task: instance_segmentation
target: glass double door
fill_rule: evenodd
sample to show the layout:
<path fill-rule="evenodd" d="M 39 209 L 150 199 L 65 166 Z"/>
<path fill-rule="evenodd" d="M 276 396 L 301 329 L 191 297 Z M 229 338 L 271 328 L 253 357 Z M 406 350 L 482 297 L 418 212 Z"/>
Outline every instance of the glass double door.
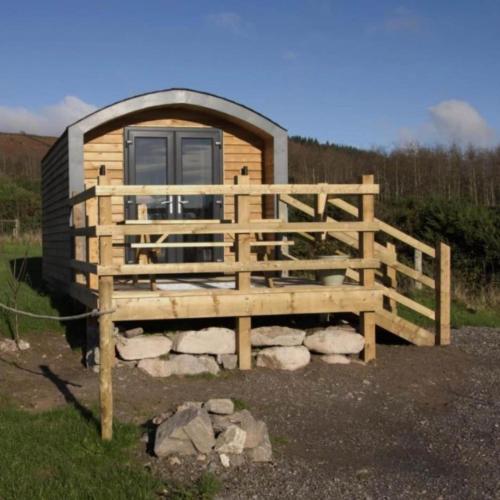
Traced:
<path fill-rule="evenodd" d="M 220 148 L 221 140 L 221 131 L 213 129 L 168 129 L 128 128 L 126 132 L 127 158 L 126 183 L 138 185 L 205 185 L 222 183 L 222 172 Z M 223 212 L 223 200 L 221 196 L 196 195 L 148 196 L 129 196 L 125 201 L 126 219 L 172 220 L 187 221 L 213 219 L 221 219 Z M 207 245 L 206 243 L 222 241 L 222 237 L 210 235 L 173 235 L 161 240 L 168 247 L 154 249 L 158 262 L 206 262 L 223 260 L 223 249 Z M 137 252 L 128 247 L 126 258 L 128 262 L 135 262 Z M 149 237 L 152 243 L 159 240 L 163 235 Z"/>

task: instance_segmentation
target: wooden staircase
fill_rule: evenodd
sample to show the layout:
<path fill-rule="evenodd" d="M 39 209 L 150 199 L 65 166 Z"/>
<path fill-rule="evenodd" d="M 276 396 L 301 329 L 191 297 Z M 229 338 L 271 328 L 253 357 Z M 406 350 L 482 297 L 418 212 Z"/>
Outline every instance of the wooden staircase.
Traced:
<path fill-rule="evenodd" d="M 434 248 L 382 221 L 375 218 L 378 228 L 374 250 L 374 257 L 380 260 L 381 268 L 375 275 L 375 287 L 381 289 L 384 295 L 384 308 L 376 312 L 375 317 L 377 326 L 417 346 L 445 345 L 450 343 L 450 247 L 443 243 Z M 328 207 L 334 207 L 352 218 L 359 219 L 360 209 L 340 198 L 328 199 L 316 197 L 315 208 L 290 195 L 280 195 L 281 208 L 291 208 L 316 220 L 335 221 L 333 217 L 327 215 Z M 436 310 L 431 309 L 408 296 L 398 284 L 398 274 L 405 277 L 405 290 L 428 288 L 434 291 L 435 296 Z M 331 238 L 342 243 L 347 252 L 338 252 L 343 254 L 352 251 L 359 251 L 360 247 L 359 237 L 355 232 L 331 232 L 324 235 L 325 238 Z M 404 318 L 398 313 L 398 305 L 402 305 L 434 323 L 434 332 Z M 398 259 L 398 252 L 404 244 L 414 251 L 414 267 Z M 433 260 L 433 266 L 425 266 L 433 270 L 433 276 L 423 273 L 423 256 L 428 260 Z M 348 268 L 346 276 L 354 282 L 360 282 L 359 272 Z M 313 243 L 317 236 L 306 233 L 300 233 L 300 237 Z M 288 252 L 282 252 L 285 257 L 296 261 L 297 257 Z M 388 241 L 385 245 L 379 241 Z"/>

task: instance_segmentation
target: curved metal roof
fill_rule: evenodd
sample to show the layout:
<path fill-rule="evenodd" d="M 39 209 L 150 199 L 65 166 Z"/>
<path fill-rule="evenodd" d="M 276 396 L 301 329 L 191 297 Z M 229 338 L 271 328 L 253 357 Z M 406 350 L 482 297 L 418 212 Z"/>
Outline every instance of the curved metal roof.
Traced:
<path fill-rule="evenodd" d="M 129 112 L 128 109 L 132 107 L 132 103 L 136 102 L 146 107 L 151 107 L 147 105 L 149 101 L 157 102 L 156 106 L 161 105 L 162 100 L 164 105 L 173 104 L 172 100 L 179 104 L 195 104 L 190 101 L 208 102 L 209 98 L 220 100 L 243 109 L 253 114 L 257 115 L 268 122 L 286 131 L 286 129 L 276 122 L 261 113 L 256 111 L 251 108 L 236 101 L 219 96 L 211 93 L 185 88 L 170 88 L 136 95 L 113 103 L 107 106 L 101 108 L 80 119 L 68 126 L 68 129 L 89 119 L 99 114 L 105 114 L 111 109 L 115 110 L 116 116 L 121 111 Z M 201 99 L 193 99 L 194 96 L 199 96 Z M 168 99 L 169 94 L 174 99 Z M 145 109 L 145 107 L 136 109 Z M 185 99 L 181 98 L 185 95 Z M 150 97 L 154 99 L 147 99 Z"/>
<path fill-rule="evenodd" d="M 83 153 L 84 135 L 91 130 L 115 119 L 132 113 L 144 110 L 172 106 L 185 106 L 217 113 L 230 119 L 245 123 L 273 138 L 273 145 L 274 183 L 286 183 L 288 178 L 287 170 L 288 138 L 286 129 L 270 119 L 248 107 L 231 100 L 209 93 L 180 88 L 173 88 L 138 95 L 123 100 L 102 108 L 84 117 L 67 127 L 60 139 L 66 135 L 68 143 L 69 177 L 70 192 L 82 190 L 84 185 L 84 157 Z"/>

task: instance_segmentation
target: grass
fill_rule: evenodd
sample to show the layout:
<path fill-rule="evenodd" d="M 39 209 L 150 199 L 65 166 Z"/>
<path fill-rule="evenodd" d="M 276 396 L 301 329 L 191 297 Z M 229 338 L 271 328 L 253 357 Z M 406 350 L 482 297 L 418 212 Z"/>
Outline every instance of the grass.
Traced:
<path fill-rule="evenodd" d="M 477 326 L 494 327 L 498 328 L 500 325 L 500 309 L 491 306 L 483 305 L 473 309 L 462 302 L 457 300 L 453 300 L 451 306 L 451 327 L 458 328 L 465 326 Z M 424 317 L 404 306 L 398 304 L 398 312 L 403 318 L 427 328 L 432 328 L 433 322 L 429 319 Z M 410 295 L 414 300 L 432 309 L 435 309 L 435 303 L 434 296 L 428 292 L 415 290 Z"/>
<path fill-rule="evenodd" d="M 232 398 L 233 404 L 234 402 L 234 407 L 235 411 L 239 411 L 247 409 L 248 411 L 249 407 L 248 403 L 243 400 L 236 398 Z"/>
<path fill-rule="evenodd" d="M 285 436 L 281 436 L 277 435 L 279 436 L 271 436 L 270 439 L 271 443 L 273 447 L 285 446 L 286 445 L 290 442 L 288 438 Z"/>
<path fill-rule="evenodd" d="M 178 485 L 174 483 L 167 487 L 165 493 L 168 498 L 179 500 L 212 500 L 220 490 L 222 485 L 219 479 L 214 475 L 210 473 L 205 473 L 196 481 L 191 485 Z"/>
<path fill-rule="evenodd" d="M 18 308 L 41 314 L 56 315 L 60 314 L 53 304 L 50 297 L 41 290 L 41 248 L 39 244 L 12 242 L 1 240 L 0 245 L 0 283 L 5 284 L 10 273 L 9 268 L 13 259 L 20 259 L 27 255 L 28 261 L 26 283 L 22 283 L 19 295 Z M 50 320 L 41 320 L 19 315 L 19 327 L 21 338 L 23 333 L 32 332 L 56 331 L 63 332 L 65 327 L 59 322 Z M 11 321 L 13 320 L 13 315 L 0 309 L 0 337 L 12 337 Z M 9 304 L 8 292 L 5 286 L 0 286 L 0 302 Z"/>
<path fill-rule="evenodd" d="M 47 412 L 34 414 L 4 404 L 0 411 L 0 498 L 7 500 L 23 498 L 36 499 L 119 499 L 123 498 L 146 499 L 155 498 L 162 485 L 133 458 L 132 449 L 139 441 L 139 431 L 135 426 L 120 424 L 115 425 L 114 440 L 109 443 L 103 443 L 93 420 L 86 419 L 72 406 Z"/>
<path fill-rule="evenodd" d="M 134 455 L 134 449 L 139 443 L 140 428 L 129 424 L 115 423 L 113 441 L 102 443 L 92 412 L 84 417 L 75 407 L 71 406 L 42 413 L 32 413 L 17 409 L 0 399 L 0 499 L 5 500 L 27 498 L 31 500 L 114 499 L 145 499 L 166 498 L 178 500 L 211 500 L 221 488 L 221 483 L 214 475 L 206 473 L 192 484 L 182 484 L 174 481 L 162 482 L 142 466 Z"/>

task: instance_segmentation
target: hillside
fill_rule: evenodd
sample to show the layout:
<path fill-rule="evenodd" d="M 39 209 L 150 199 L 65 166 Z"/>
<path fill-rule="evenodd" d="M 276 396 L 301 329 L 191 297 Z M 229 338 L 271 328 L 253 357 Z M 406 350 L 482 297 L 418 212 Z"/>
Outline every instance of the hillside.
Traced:
<path fill-rule="evenodd" d="M 0 132 L 0 175 L 12 178 L 39 178 L 40 174 L 40 161 L 57 138 L 48 136 L 41 136 L 19 133 L 6 133 Z"/>
<path fill-rule="evenodd" d="M 326 182 L 335 183 L 357 182 L 363 173 L 374 173 L 381 186 L 381 201 L 409 197 L 423 199 L 435 196 L 450 200 L 465 199 L 475 205 L 496 207 L 500 198 L 500 148 L 488 150 L 470 148 L 465 150 L 454 147 L 433 147 L 397 148 L 389 151 L 379 150 L 366 150 L 329 143 L 320 143 L 316 139 L 297 136 L 289 138 L 289 174 L 291 182 L 304 183 Z M 34 181 L 40 178 L 40 160 L 57 138 L 51 137 L 0 132 L 0 175 L 16 181 L 20 179 Z"/>

